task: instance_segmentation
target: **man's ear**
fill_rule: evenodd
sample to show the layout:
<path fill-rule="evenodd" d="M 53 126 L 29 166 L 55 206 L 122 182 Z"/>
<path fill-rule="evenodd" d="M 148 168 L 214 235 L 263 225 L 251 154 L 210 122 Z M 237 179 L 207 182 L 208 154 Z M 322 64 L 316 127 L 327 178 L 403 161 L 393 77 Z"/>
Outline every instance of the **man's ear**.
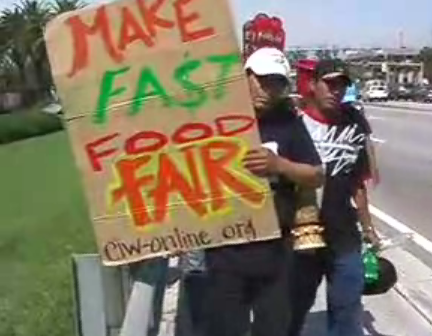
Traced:
<path fill-rule="evenodd" d="M 316 89 L 316 83 L 317 85 L 316 81 L 312 79 L 312 80 L 309 81 L 308 87 L 308 91 L 307 93 L 309 96 L 315 93 Z"/>

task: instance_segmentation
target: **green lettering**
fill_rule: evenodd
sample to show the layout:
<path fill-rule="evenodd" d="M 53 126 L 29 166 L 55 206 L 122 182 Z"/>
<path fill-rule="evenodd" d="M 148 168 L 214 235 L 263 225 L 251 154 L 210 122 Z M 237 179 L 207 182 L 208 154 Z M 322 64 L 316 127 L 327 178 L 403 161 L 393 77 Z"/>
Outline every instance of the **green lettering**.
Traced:
<path fill-rule="evenodd" d="M 220 64 L 220 72 L 218 77 L 216 81 L 215 96 L 216 99 L 220 99 L 223 98 L 226 92 L 225 88 L 225 84 L 227 81 L 234 65 L 241 63 L 241 58 L 237 53 L 222 55 L 212 55 L 207 58 L 208 62 Z"/>
<path fill-rule="evenodd" d="M 181 86 L 187 93 L 187 100 L 181 101 L 175 101 L 180 106 L 188 109 L 192 112 L 194 112 L 198 109 L 204 104 L 205 104 L 208 98 L 206 93 L 203 87 L 195 83 L 190 80 L 190 76 L 192 72 L 202 67 L 202 62 L 199 60 L 191 60 L 183 63 L 176 69 L 174 74 L 174 78 Z"/>
<path fill-rule="evenodd" d="M 164 105 L 168 107 L 171 106 L 172 102 L 171 98 L 169 97 L 160 81 L 154 73 L 149 67 L 146 67 L 141 73 L 136 92 L 132 106 L 130 111 L 130 115 L 134 115 L 138 113 L 142 107 L 143 103 L 148 99 L 152 97 L 159 97 L 164 100 Z M 148 91 L 149 86 L 154 90 Z"/>
<path fill-rule="evenodd" d="M 106 122 L 107 118 L 108 105 L 109 99 L 115 96 L 122 94 L 126 89 L 124 86 L 114 89 L 113 88 L 114 81 L 116 76 L 123 74 L 129 71 L 130 67 L 126 67 L 115 71 L 106 71 L 101 82 L 100 93 L 99 97 L 96 111 L 94 115 L 94 123 L 102 124 Z"/>

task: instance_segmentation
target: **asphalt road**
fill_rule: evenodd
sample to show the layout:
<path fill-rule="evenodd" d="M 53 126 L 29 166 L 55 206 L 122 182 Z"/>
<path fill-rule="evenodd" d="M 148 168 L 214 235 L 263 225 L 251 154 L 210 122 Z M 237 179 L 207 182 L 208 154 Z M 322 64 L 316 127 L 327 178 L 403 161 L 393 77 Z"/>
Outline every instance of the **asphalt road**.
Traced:
<path fill-rule="evenodd" d="M 396 219 L 426 238 L 432 241 L 432 105 L 428 106 L 423 105 L 418 108 L 400 104 L 398 108 L 383 106 L 366 106 L 366 112 L 372 125 L 381 175 L 381 184 L 372 192 L 371 203 L 380 210 Z"/>

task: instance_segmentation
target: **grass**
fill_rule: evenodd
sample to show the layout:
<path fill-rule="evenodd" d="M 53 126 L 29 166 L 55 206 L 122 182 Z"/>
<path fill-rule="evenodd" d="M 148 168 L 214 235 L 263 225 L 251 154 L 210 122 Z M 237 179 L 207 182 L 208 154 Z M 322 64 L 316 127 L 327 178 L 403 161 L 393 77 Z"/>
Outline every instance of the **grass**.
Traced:
<path fill-rule="evenodd" d="M 94 234 L 89 219 L 77 171 L 75 167 L 65 132 L 58 133 L 0 146 L 0 330 L 0 336 L 75 336 L 73 316 L 71 273 L 70 257 L 72 253 L 95 252 Z"/>

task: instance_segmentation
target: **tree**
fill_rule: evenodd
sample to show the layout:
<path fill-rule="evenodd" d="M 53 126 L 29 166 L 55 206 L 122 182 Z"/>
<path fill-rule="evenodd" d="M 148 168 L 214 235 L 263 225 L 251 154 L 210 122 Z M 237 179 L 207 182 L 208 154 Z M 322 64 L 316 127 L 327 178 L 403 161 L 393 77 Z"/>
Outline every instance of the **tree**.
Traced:
<path fill-rule="evenodd" d="M 86 5 L 84 1 L 80 0 L 56 0 L 50 5 L 52 12 L 56 14 L 55 15 L 66 12 L 71 11 L 82 8 Z"/>
<path fill-rule="evenodd" d="M 7 9 L 3 10 L 0 17 L 0 37 L 1 35 L 0 55 L 3 64 L 9 64 L 11 63 L 16 67 L 21 83 L 26 83 L 26 77 L 25 69 L 26 53 L 23 35 L 23 28 L 25 25 L 25 21 L 19 10 L 16 6 L 13 10 Z"/>
<path fill-rule="evenodd" d="M 424 77 L 428 79 L 431 84 L 432 82 L 432 48 L 430 47 L 424 47 L 420 52 L 417 60 L 424 63 Z"/>
<path fill-rule="evenodd" d="M 36 87 L 36 98 L 41 98 L 44 94 L 49 92 L 52 81 L 43 33 L 47 22 L 55 16 L 61 13 L 84 7 L 85 3 L 80 0 L 56 0 L 49 2 L 45 0 L 22 0 L 17 4 L 15 4 L 12 8 L 3 10 L 0 14 L 0 76 L 6 77 L 6 83 L 15 83 L 18 77 L 17 87 L 21 90 L 29 90 Z"/>
<path fill-rule="evenodd" d="M 27 67 L 33 76 L 32 77 L 35 81 L 36 90 L 38 95 L 45 93 L 48 89 L 51 83 L 51 77 L 46 70 L 47 54 L 44 39 L 44 29 L 50 17 L 50 11 L 44 2 L 33 0 L 22 0 L 18 6 L 25 22 L 23 29 L 24 46 L 26 54 L 28 60 Z"/>

